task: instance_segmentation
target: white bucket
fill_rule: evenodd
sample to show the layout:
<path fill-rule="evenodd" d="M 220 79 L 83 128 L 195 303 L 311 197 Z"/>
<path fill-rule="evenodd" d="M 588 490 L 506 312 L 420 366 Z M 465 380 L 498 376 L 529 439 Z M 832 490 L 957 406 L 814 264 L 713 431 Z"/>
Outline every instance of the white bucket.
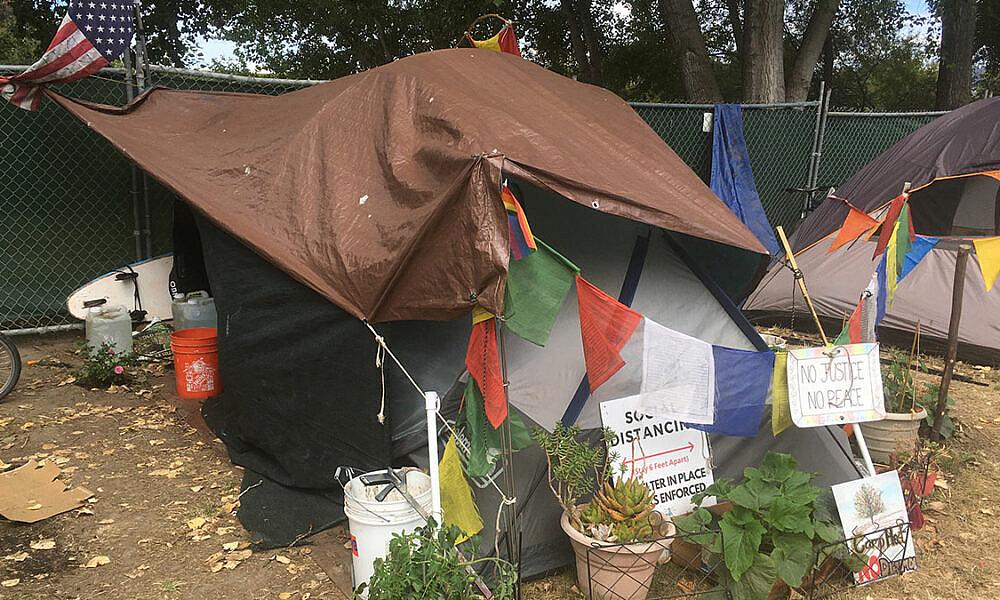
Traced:
<path fill-rule="evenodd" d="M 381 503 L 375 498 L 387 485 L 364 486 L 360 476 L 350 480 L 345 487 L 345 513 L 347 517 L 351 536 L 352 558 L 352 577 L 354 589 L 369 580 L 374 571 L 375 559 L 385 557 L 393 534 L 408 532 L 426 523 L 420 515 L 398 491 L 392 490 Z M 431 511 L 431 481 L 428 475 L 417 470 L 411 470 L 406 473 L 406 490 L 429 515 Z M 365 474 L 370 475 L 384 474 L 384 470 Z"/>

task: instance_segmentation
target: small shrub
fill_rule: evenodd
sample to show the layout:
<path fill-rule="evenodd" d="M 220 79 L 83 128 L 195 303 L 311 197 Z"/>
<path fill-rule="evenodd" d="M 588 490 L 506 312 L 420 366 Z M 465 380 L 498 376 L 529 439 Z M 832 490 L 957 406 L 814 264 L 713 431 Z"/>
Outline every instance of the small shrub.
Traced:
<path fill-rule="evenodd" d="M 86 345 L 82 348 L 85 359 L 83 364 L 74 374 L 77 384 L 86 387 L 107 387 L 111 385 L 122 385 L 133 381 L 137 373 L 138 360 L 133 353 L 116 353 L 112 345 L 105 343 L 95 350 Z"/>

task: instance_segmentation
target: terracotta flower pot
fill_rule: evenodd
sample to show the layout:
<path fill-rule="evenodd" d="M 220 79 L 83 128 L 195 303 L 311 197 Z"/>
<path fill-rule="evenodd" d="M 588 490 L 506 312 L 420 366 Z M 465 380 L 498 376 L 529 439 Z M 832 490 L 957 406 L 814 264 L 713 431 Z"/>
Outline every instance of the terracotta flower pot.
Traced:
<path fill-rule="evenodd" d="M 569 522 L 568 515 L 564 512 L 560 521 L 561 527 L 570 539 L 576 557 L 577 577 L 579 589 L 587 599 L 614 600 L 643 600 L 647 597 L 657 564 L 663 561 L 663 556 L 666 552 L 669 558 L 669 544 L 662 542 L 641 542 L 624 545 L 598 541 L 577 531 Z M 673 535 L 674 529 L 671 523 L 669 534 Z"/>
<path fill-rule="evenodd" d="M 882 463 L 887 463 L 892 453 L 901 451 L 912 452 L 916 449 L 919 428 L 928 413 L 921 407 L 917 412 L 907 413 L 887 413 L 884 420 L 862 423 L 860 425 L 873 460 Z"/>

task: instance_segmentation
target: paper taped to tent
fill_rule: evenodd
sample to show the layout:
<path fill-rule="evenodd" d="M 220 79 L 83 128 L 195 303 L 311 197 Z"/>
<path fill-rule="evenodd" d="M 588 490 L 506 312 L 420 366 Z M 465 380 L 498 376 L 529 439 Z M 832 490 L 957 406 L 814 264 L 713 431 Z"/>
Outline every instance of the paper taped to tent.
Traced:
<path fill-rule="evenodd" d="M 737 352 L 768 349 L 735 305 L 754 286 L 769 258 L 759 241 L 624 101 L 604 90 L 572 81 L 516 57 L 475 49 L 454 49 L 418 55 L 363 73 L 277 97 L 153 89 L 122 110 L 51 96 L 184 199 L 177 213 L 198 232 L 175 235 L 175 253 L 188 261 L 197 237 L 218 312 L 219 364 L 225 391 L 203 405 L 206 421 L 225 443 L 233 461 L 246 469 L 239 516 L 255 539 L 268 546 L 284 545 L 343 520 L 342 489 L 333 476 L 341 465 L 370 470 L 401 464 L 426 465 L 425 401 L 397 368 L 377 367 L 378 347 L 370 324 L 422 388 L 442 393 L 442 415 L 454 418 L 464 393 L 472 311 L 505 315 L 512 238 L 525 216 L 534 234 L 577 266 L 591 284 L 664 327 Z M 552 428 L 560 420 L 594 431 L 601 425 L 599 402 L 637 392 L 642 375 L 634 344 L 619 345 L 625 365 L 591 394 L 576 294 L 564 295 L 543 344 L 504 335 L 510 409 L 531 427 Z M 790 452 L 826 486 L 858 477 L 845 436 L 838 428 L 793 429 L 773 439 L 768 418 L 756 412 L 748 425 L 755 437 L 711 436 L 716 476 L 735 476 L 773 449 Z M 559 507 L 546 488 L 546 459 L 534 445 L 513 455 L 513 491 L 522 528 L 521 575 L 530 576 L 570 561 L 568 539 L 559 532 Z M 475 492 L 485 527 L 480 548 L 492 550 L 499 496 L 487 486 Z M 503 180 L 521 205 L 509 213 L 501 196 Z M 750 379 L 770 381 L 770 367 Z"/>
<path fill-rule="evenodd" d="M 959 244 L 965 241 L 980 247 L 982 242 L 1000 236 L 1000 146 L 997 141 L 1000 118 L 1000 98 L 980 100 L 938 118 L 885 151 L 846 182 L 796 229 L 790 241 L 818 314 L 839 324 L 851 315 L 876 266 L 872 259 L 879 235 L 871 230 L 885 217 L 892 200 L 901 194 L 907 181 L 912 185 L 908 200 L 915 249 L 926 252 L 901 280 L 883 321 L 879 339 L 911 338 L 919 322 L 921 336 L 934 341 L 947 340 L 956 257 Z M 963 315 L 959 331 L 959 358 L 1000 365 L 1000 294 L 984 285 L 984 275 L 997 260 L 980 251 L 976 254 L 982 270 L 970 266 L 966 273 Z M 793 274 L 777 261 L 743 306 L 754 319 L 786 318 L 795 307 L 804 308 L 804 301 L 794 288 Z"/>

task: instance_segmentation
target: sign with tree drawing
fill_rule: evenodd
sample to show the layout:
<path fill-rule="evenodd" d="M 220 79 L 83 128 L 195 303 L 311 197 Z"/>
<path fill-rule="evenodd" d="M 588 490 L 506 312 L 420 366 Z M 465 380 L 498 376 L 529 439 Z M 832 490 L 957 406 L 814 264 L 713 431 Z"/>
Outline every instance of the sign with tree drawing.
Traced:
<path fill-rule="evenodd" d="M 878 475 L 833 486 L 833 492 L 849 549 L 861 555 L 866 565 L 854 575 L 857 583 L 864 584 L 917 569 L 915 548 L 911 537 L 908 516 L 898 475 L 895 470 Z"/>

